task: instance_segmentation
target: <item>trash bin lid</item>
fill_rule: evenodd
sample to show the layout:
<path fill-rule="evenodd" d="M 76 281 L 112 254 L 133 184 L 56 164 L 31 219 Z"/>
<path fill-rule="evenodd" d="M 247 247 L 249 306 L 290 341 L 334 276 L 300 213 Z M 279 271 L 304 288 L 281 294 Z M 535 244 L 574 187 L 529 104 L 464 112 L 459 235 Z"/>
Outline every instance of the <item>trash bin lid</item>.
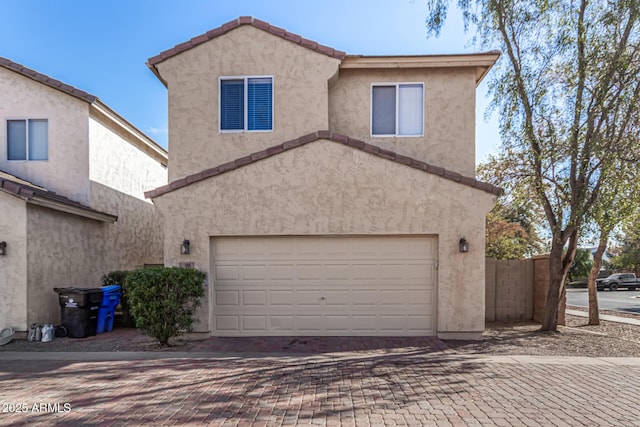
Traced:
<path fill-rule="evenodd" d="M 107 295 L 105 294 L 120 292 L 121 287 L 118 285 L 107 285 L 109 286 L 104 286 L 101 288 L 104 294 Z"/>

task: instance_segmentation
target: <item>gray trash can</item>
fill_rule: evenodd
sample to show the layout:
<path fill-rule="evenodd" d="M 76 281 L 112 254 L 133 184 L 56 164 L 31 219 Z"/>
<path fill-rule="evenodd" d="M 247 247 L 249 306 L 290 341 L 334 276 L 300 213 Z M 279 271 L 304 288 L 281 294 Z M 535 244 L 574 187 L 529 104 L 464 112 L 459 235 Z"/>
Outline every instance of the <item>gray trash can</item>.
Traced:
<path fill-rule="evenodd" d="M 61 312 L 61 323 L 67 330 L 67 336 L 73 338 L 83 338 L 96 335 L 97 319 L 100 306 L 103 296 L 103 291 L 99 288 L 79 288 L 71 287 L 69 288 L 54 288 L 54 292 L 58 293 Z"/>

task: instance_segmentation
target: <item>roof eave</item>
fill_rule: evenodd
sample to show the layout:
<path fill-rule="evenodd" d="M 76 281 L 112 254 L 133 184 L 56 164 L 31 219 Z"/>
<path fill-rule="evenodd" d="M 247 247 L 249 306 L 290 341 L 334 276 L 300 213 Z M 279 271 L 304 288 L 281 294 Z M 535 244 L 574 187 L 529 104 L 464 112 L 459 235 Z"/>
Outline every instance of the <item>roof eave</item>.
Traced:
<path fill-rule="evenodd" d="M 168 85 L 166 81 L 160 74 L 158 69 L 157 68 L 156 64 L 152 64 L 149 60 L 146 63 L 147 66 L 151 71 L 161 82 L 165 87 L 166 88 L 168 88 Z"/>
<path fill-rule="evenodd" d="M 108 119 L 122 129 L 132 137 L 137 147 L 160 163 L 166 166 L 168 162 L 168 152 L 156 142 L 141 131 L 123 117 L 101 101 L 98 98 L 91 106 L 92 109 Z"/>
<path fill-rule="evenodd" d="M 340 66 L 341 69 L 415 69 L 419 68 L 423 69 L 428 68 L 476 68 L 476 84 L 479 84 L 496 62 L 501 54 L 497 51 L 490 51 L 481 53 L 461 54 L 415 55 L 397 56 L 379 56 L 349 55 L 345 57 Z"/>
<path fill-rule="evenodd" d="M 102 222 L 113 223 L 117 221 L 118 217 L 114 215 L 104 213 L 56 201 L 48 198 L 35 195 L 31 198 L 27 199 L 27 203 L 59 211 L 94 220 Z"/>
<path fill-rule="evenodd" d="M 325 130 L 314 132 L 246 156 L 174 181 L 166 185 L 145 192 L 145 198 L 153 199 L 210 178 L 215 177 L 295 148 L 320 140 L 327 140 L 354 148 L 368 153 L 442 178 L 451 181 L 497 196 L 501 193 L 501 189 L 490 184 L 479 181 L 474 178 L 464 176 L 459 173 L 414 159 L 360 140 L 354 139 L 347 136 Z"/>

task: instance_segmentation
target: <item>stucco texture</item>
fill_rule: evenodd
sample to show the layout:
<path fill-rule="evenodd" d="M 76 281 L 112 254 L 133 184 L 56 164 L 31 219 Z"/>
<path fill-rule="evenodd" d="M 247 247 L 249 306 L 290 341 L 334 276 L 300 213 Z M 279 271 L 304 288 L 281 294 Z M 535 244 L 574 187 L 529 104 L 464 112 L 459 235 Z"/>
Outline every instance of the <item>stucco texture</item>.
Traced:
<path fill-rule="evenodd" d="M 156 198 L 154 202 L 165 218 L 165 264 L 172 265 L 191 260 L 199 270 L 210 271 L 209 239 L 217 236 L 324 235 L 438 235 L 437 328 L 439 334 L 444 335 L 450 332 L 479 334 L 484 328 L 484 236 L 485 216 L 496 201 L 493 195 L 326 140 L 320 140 L 213 178 L 199 182 Z M 191 241 L 191 254 L 187 256 L 179 254 L 179 245 L 185 237 Z M 458 253 L 458 240 L 464 236 L 470 243 L 470 252 Z M 199 329 L 209 330 L 208 308 L 204 306 Z"/>
<path fill-rule="evenodd" d="M 0 221 L 0 241 L 7 241 L 7 256 L 0 256 L 0 328 L 11 327 L 22 330 L 27 321 L 27 313 L 26 309 L 27 299 L 27 288 L 26 284 L 27 268 L 26 238 L 27 230 L 27 211 L 26 202 L 16 197 L 0 192 L 0 204 L 1 208 Z"/>
<path fill-rule="evenodd" d="M 157 65 L 158 69 L 169 89 L 169 136 L 171 157 L 170 161 L 169 182 L 174 180 L 235 159 L 250 153 L 317 130 L 329 128 L 328 107 L 328 81 L 336 75 L 340 61 L 298 45 L 250 26 L 241 26 L 224 35 L 192 48 Z M 269 132 L 247 132 L 224 133 L 219 131 L 218 120 L 218 80 L 219 76 L 272 76 L 274 100 L 273 131 Z"/>
<path fill-rule="evenodd" d="M 89 203 L 89 188 L 88 143 L 87 145 L 89 104 L 57 90 L 32 80 L 15 72 L 0 67 L 0 142 L 0 169 L 49 189 L 81 203 Z M 48 161 L 7 161 L 6 119 L 48 119 Z"/>
<path fill-rule="evenodd" d="M 91 206 L 95 209 L 119 216 L 117 221 L 104 227 L 102 237 L 105 247 L 105 266 L 110 271 L 116 269 L 130 269 L 149 264 L 161 264 L 163 260 L 163 220 L 151 202 L 144 197 L 144 192 L 167 183 L 167 169 L 158 162 L 135 147 L 106 123 L 90 118 L 89 124 L 90 166 L 90 184 Z"/>
<path fill-rule="evenodd" d="M 49 323 L 60 324 L 60 311 L 57 294 L 53 291 L 54 287 L 71 287 L 94 288 L 100 286 L 100 278 L 106 269 L 105 256 L 108 243 L 102 237 L 102 231 L 108 224 L 36 206 L 28 206 L 27 248 L 29 267 L 27 281 L 27 318 L 27 322 Z"/>
<path fill-rule="evenodd" d="M 476 83 L 475 68 L 469 68 L 384 70 L 350 69 L 341 69 L 338 77 L 329 89 L 330 129 L 334 132 L 358 138 L 387 149 L 433 164 L 449 169 L 470 177 L 475 176 L 475 91 Z M 371 137 L 371 86 L 378 83 L 424 83 L 424 137 Z"/>

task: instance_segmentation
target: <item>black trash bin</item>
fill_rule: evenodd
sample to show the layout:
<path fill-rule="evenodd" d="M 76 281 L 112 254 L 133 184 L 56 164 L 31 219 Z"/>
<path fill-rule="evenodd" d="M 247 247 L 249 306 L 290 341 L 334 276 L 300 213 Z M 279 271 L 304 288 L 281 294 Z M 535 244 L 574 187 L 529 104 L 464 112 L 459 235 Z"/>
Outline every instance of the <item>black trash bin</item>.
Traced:
<path fill-rule="evenodd" d="M 61 324 L 65 326 L 67 330 L 67 336 L 73 338 L 83 338 L 96 335 L 97 319 L 100 306 L 103 296 L 103 291 L 99 288 L 72 288 L 54 288 L 54 290 L 59 296 L 59 302 L 61 310 Z"/>

